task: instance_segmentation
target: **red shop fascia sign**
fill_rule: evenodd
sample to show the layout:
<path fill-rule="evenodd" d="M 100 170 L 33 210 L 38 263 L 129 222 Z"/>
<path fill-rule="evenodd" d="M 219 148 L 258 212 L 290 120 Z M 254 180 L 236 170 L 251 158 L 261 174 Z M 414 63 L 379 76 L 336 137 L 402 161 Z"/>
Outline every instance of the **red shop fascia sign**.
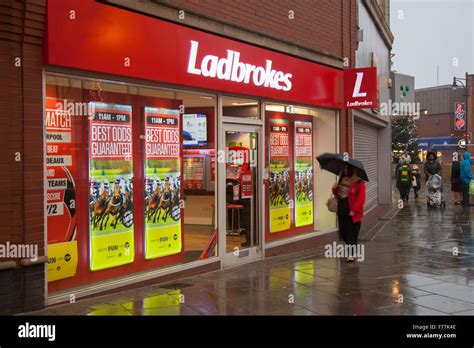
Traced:
<path fill-rule="evenodd" d="M 347 71 L 339 70 L 190 28 L 90 0 L 48 0 L 47 38 L 44 55 L 45 64 L 156 81 L 185 86 L 235 93 L 284 101 L 339 109 L 361 107 L 358 103 L 348 103 L 349 94 L 341 92 L 352 89 L 342 85 Z M 350 83 L 358 86 L 357 96 L 373 92 L 364 92 L 372 83 L 365 83 L 358 74 Z"/>

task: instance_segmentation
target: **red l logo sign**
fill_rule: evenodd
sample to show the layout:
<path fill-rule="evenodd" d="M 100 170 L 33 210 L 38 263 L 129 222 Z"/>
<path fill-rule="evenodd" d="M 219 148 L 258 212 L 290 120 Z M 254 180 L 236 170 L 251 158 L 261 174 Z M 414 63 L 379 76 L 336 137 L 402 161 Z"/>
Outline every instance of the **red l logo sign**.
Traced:
<path fill-rule="evenodd" d="M 364 74 L 363 72 L 358 72 L 356 73 L 357 75 L 356 82 L 354 88 L 352 96 L 353 98 L 366 97 L 367 93 L 365 92 L 360 92 L 360 90 Z"/>
<path fill-rule="evenodd" d="M 378 103 L 377 98 L 377 71 L 375 67 L 369 68 L 348 69 L 344 70 L 344 108 L 348 109 L 363 108 L 376 108 Z"/>

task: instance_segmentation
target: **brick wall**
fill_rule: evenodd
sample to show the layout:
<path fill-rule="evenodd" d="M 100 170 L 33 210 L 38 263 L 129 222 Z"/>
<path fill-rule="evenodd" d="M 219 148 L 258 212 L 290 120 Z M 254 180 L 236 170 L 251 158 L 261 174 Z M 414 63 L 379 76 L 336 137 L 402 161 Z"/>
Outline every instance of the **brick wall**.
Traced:
<path fill-rule="evenodd" d="M 1 0 L 0 5 L 0 165 L 0 182 L 2 182 L 2 193 L 0 197 L 0 243 L 31 243 L 38 244 L 40 256 L 45 254 L 44 247 L 43 141 L 42 72 L 42 51 L 46 4 L 46 0 Z M 7 260 L 0 259 L 0 287 L 0 314 L 11 314 L 44 307 L 45 278 L 44 263 L 23 266 L 21 260 L 14 260 L 17 266 L 9 269 Z M 22 157 L 20 161 L 14 160 L 17 154 Z"/>
<path fill-rule="evenodd" d="M 454 113 L 454 108 L 455 102 L 463 102 L 465 99 L 464 94 L 464 90 L 461 86 L 455 90 L 452 89 L 450 85 L 445 86 L 421 89 L 415 91 L 415 101 L 420 103 L 420 110 L 427 110 L 429 114 L 435 114 Z"/>
<path fill-rule="evenodd" d="M 355 2 L 346 0 L 247 0 L 243 1 L 225 0 L 165 0 L 156 2 L 173 6 L 235 25 L 292 43 L 296 45 L 331 54 L 340 57 L 348 54 L 342 43 L 342 38 L 347 32 L 349 25 L 349 16 L 351 12 L 351 8 L 355 8 Z M 289 19 L 289 11 L 294 11 L 294 19 Z"/>
<path fill-rule="evenodd" d="M 463 132 L 457 131 L 454 130 L 454 117 L 453 112 L 449 114 L 423 115 L 422 114 L 417 122 L 418 130 L 417 135 L 422 138 L 427 137 L 432 137 L 451 136 L 451 134 L 462 137 Z"/>
<path fill-rule="evenodd" d="M 453 134 L 456 136 L 463 137 L 464 131 L 454 131 L 454 108 L 455 102 L 465 102 L 464 88 L 460 87 L 453 91 L 451 86 L 442 86 L 444 87 L 422 89 L 415 92 L 416 102 L 420 103 L 420 110 L 428 110 L 428 115 L 421 114 L 420 118 L 417 123 L 419 128 L 418 133 L 420 137 L 426 137 L 449 136 Z M 468 124 L 469 132 L 474 132 L 474 75 L 468 75 L 468 81 L 469 94 L 468 101 Z"/>

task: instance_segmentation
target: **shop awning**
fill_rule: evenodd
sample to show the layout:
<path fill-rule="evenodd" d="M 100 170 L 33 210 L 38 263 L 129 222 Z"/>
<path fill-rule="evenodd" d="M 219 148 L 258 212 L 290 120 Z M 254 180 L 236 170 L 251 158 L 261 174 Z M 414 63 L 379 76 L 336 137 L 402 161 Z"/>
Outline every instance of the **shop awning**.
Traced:
<path fill-rule="evenodd" d="M 436 137 L 434 138 L 420 138 L 415 141 L 418 143 L 418 148 L 424 150 L 453 150 L 457 149 L 458 142 L 462 138 L 456 137 Z"/>

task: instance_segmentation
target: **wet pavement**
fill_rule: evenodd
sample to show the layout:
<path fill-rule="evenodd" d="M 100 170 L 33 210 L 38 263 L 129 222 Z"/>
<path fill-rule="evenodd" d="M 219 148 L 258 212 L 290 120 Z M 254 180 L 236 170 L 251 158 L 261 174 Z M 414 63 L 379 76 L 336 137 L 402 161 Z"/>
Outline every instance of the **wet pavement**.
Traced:
<path fill-rule="evenodd" d="M 447 200 L 447 210 L 427 209 L 424 194 L 416 203 L 413 199 L 395 214 L 383 217 L 374 226 L 366 226 L 360 242 L 364 247 L 364 260 L 347 265 L 344 258 L 327 258 L 323 247 L 273 258 L 222 271 L 214 272 L 178 280 L 172 283 L 181 283 L 182 288 L 175 290 L 164 288 L 167 284 L 160 284 L 53 307 L 28 314 L 43 315 L 474 315 L 474 207 L 468 208 L 453 205 L 453 199 L 449 191 L 445 196 Z"/>

